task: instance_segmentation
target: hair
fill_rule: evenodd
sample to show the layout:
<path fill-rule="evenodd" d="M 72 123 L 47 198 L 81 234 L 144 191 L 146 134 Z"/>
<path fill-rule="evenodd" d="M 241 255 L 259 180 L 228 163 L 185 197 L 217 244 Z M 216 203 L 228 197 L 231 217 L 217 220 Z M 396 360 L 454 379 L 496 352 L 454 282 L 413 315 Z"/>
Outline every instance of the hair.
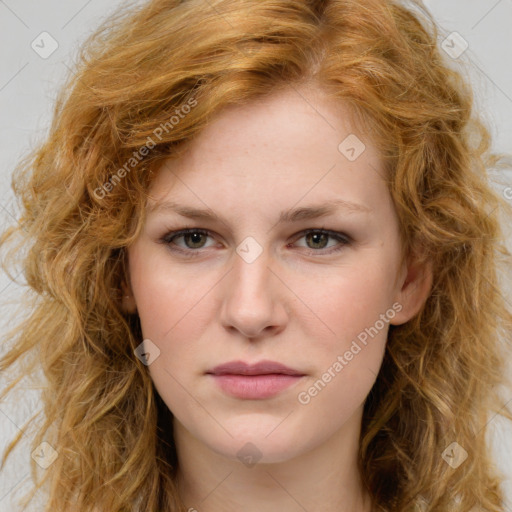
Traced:
<path fill-rule="evenodd" d="M 361 129 L 378 147 L 387 170 L 385 179 L 398 215 L 403 259 L 414 251 L 422 262 L 432 262 L 433 286 L 420 311 L 406 324 L 390 326 L 382 368 L 365 402 L 359 450 L 359 469 L 375 510 L 384 512 L 427 511 L 503 511 L 502 478 L 490 456 L 486 436 L 492 415 L 512 416 L 502 403 L 498 388 L 507 384 L 504 365 L 511 352 L 512 312 L 502 294 L 499 272 L 511 263 L 498 215 L 511 215 L 511 205 L 490 186 L 489 171 L 502 169 L 506 155 L 493 153 L 487 124 L 474 111 L 474 97 L 468 79 L 439 48 L 440 29 L 421 1 L 359 0 L 153 0 L 114 11 L 80 47 L 78 58 L 57 99 L 49 134 L 17 164 L 11 184 L 21 210 L 16 224 L 4 231 L 0 240 L 5 252 L 1 265 L 15 281 L 10 269 L 19 265 L 27 284 L 22 306 L 30 313 L 8 333 L 0 370 L 15 372 L 2 397 L 39 368 L 46 379 L 41 395 L 44 417 L 31 441 L 33 450 L 45 440 L 59 453 L 40 481 L 35 461 L 31 459 L 32 494 L 47 484 L 47 511 L 186 511 L 177 490 L 177 456 L 169 426 L 174 418 L 156 391 L 147 368 L 133 353 L 143 339 L 138 314 L 123 313 L 121 285 L 126 276 L 126 249 L 142 230 L 149 186 L 163 160 L 179 156 L 210 121 L 229 105 L 241 105 L 302 84 L 315 84 L 336 100 L 348 104 Z M 455 470 L 441 455 L 455 441 L 467 452 L 468 458 Z M 1 467 L 20 439 L 21 432 L 6 449 Z"/>

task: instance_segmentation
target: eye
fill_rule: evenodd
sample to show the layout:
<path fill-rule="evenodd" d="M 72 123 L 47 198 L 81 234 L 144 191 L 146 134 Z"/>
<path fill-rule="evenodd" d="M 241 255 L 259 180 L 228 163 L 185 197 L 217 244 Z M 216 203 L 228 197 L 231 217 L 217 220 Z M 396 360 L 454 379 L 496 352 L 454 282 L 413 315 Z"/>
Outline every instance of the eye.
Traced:
<path fill-rule="evenodd" d="M 352 242 L 349 236 L 342 233 L 321 229 L 310 229 L 300 233 L 300 237 L 297 239 L 305 238 L 306 242 L 308 248 L 316 249 L 313 252 L 314 253 L 320 252 L 317 249 L 322 249 L 326 248 L 329 238 L 336 240 L 339 243 L 323 254 L 328 254 L 342 250 L 345 245 L 348 245 Z"/>
<path fill-rule="evenodd" d="M 205 247 L 204 242 L 206 237 L 210 236 L 210 232 L 202 229 L 184 229 L 179 231 L 171 232 L 164 236 L 161 240 L 162 243 L 166 243 L 170 246 L 174 244 L 177 248 L 172 247 L 172 250 L 175 250 L 186 253 L 188 249 L 201 249 Z M 184 239 L 185 247 L 175 242 L 180 239 Z"/>
<path fill-rule="evenodd" d="M 208 230 L 196 228 L 188 228 L 177 231 L 170 232 L 160 239 L 160 243 L 166 244 L 172 251 L 180 253 L 187 257 L 194 257 L 200 252 L 199 249 L 207 248 L 212 246 L 205 245 L 206 239 L 214 235 Z M 308 254 L 328 254 L 342 250 L 344 246 L 349 245 L 352 241 L 349 236 L 338 232 L 321 229 L 310 229 L 299 233 L 296 241 L 302 238 L 306 239 L 307 248 L 311 249 Z M 326 251 L 322 251 L 327 247 L 329 238 L 339 242 Z M 176 242 L 182 239 L 184 246 Z M 288 248 L 294 244 L 288 244 Z"/>

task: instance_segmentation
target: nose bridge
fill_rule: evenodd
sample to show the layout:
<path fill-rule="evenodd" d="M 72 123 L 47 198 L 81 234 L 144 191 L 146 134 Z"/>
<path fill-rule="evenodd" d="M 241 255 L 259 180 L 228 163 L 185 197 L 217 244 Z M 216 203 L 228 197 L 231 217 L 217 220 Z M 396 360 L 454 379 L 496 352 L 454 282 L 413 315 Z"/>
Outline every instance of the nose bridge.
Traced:
<path fill-rule="evenodd" d="M 244 252 L 243 242 L 237 250 L 229 279 L 224 289 L 222 309 L 222 323 L 227 328 L 235 328 L 247 337 L 256 337 L 263 330 L 270 326 L 275 327 L 284 321 L 282 306 L 278 302 L 278 298 L 275 294 L 276 289 L 273 282 L 274 277 L 270 267 L 269 254 L 267 250 L 262 250 L 254 259 L 254 252 L 251 257 L 247 257 L 251 250 L 250 245 L 248 251 Z"/>
<path fill-rule="evenodd" d="M 232 296 L 242 303 L 248 300 L 252 301 L 265 298 L 270 299 L 271 288 L 269 280 L 271 272 L 269 266 L 268 250 L 261 250 L 259 255 L 252 253 L 253 249 L 249 245 L 249 250 L 244 252 L 247 247 L 240 243 L 235 257 L 232 271 L 230 287 L 232 291 Z"/>

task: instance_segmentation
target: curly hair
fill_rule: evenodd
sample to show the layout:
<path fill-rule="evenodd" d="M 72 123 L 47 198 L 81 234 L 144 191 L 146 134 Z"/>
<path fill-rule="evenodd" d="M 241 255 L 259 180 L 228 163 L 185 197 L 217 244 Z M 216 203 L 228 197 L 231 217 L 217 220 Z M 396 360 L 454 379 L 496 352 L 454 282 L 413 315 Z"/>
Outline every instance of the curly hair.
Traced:
<path fill-rule="evenodd" d="M 489 171 L 502 169 L 505 155 L 492 153 L 490 132 L 473 107 L 474 96 L 468 80 L 439 47 L 440 29 L 420 0 L 208 0 L 154 0 L 117 10 L 82 44 L 74 69 L 58 96 L 48 136 L 17 164 L 11 184 L 21 209 L 17 224 L 4 231 L 0 240 L 5 252 L 2 265 L 14 280 L 10 268 L 19 265 L 27 284 L 26 301 L 27 317 L 8 333 L 0 371 L 13 371 L 12 382 L 1 393 L 2 398 L 38 367 L 46 379 L 41 397 L 44 417 L 31 444 L 34 449 L 46 440 L 59 454 L 40 480 L 34 459 L 30 461 L 35 490 L 48 485 L 47 511 L 186 511 L 176 483 L 177 456 L 168 425 L 173 416 L 158 395 L 146 367 L 133 354 L 143 337 L 138 316 L 122 312 L 121 282 L 126 275 L 126 250 L 143 228 L 147 191 L 156 170 L 167 158 L 177 156 L 225 106 L 248 103 L 282 88 L 315 81 L 336 100 L 347 102 L 377 146 L 389 172 L 386 182 L 398 214 L 404 257 L 419 246 L 424 259 L 432 262 L 433 287 L 421 311 L 405 325 L 391 325 L 381 370 L 365 402 L 358 465 L 375 509 L 382 512 L 478 510 L 504 512 L 501 479 L 490 456 L 486 436 L 492 415 L 512 416 L 499 395 L 499 386 L 506 385 L 505 364 L 511 353 L 512 311 L 502 294 L 499 272 L 511 264 L 498 215 L 511 216 L 511 205 L 490 186 Z M 441 455 L 455 441 L 467 452 L 467 460 L 454 470 Z M 11 442 L 2 461 L 2 468 L 21 435 Z"/>

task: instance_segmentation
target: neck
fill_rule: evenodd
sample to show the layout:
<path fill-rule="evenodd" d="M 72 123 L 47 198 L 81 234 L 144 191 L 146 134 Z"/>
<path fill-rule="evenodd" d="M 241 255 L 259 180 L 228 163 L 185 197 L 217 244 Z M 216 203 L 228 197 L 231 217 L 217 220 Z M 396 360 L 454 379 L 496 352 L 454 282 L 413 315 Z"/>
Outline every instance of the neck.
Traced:
<path fill-rule="evenodd" d="M 356 414 L 333 436 L 318 446 L 281 462 L 259 463 L 249 467 L 237 460 L 217 453 L 189 433 L 178 420 L 174 418 L 174 434 L 179 462 L 178 486 L 182 499 L 190 511 L 213 512 L 234 512 L 242 509 L 246 512 L 262 512 L 279 510 L 283 512 L 371 512 L 371 502 L 368 494 L 364 491 L 357 464 L 361 414 Z"/>

